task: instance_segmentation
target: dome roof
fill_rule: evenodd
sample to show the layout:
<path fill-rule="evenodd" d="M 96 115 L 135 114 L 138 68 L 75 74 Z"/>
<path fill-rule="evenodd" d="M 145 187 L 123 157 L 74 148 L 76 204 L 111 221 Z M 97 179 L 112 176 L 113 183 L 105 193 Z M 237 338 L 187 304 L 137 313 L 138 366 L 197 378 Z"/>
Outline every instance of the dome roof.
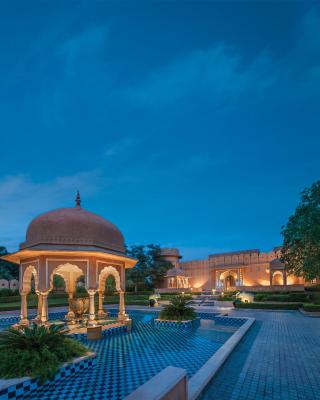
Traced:
<path fill-rule="evenodd" d="M 26 241 L 20 245 L 21 249 L 31 248 L 52 249 L 50 248 L 73 250 L 77 250 L 82 247 L 86 249 L 94 247 L 100 248 L 108 251 L 125 254 L 125 252 L 123 236 L 117 227 L 107 220 L 94 213 L 85 210 L 80 207 L 80 198 L 77 197 L 77 206 L 74 208 L 63 208 L 50 211 L 40 215 L 31 221 L 26 234 Z"/>
<path fill-rule="evenodd" d="M 179 268 L 175 267 L 170 269 L 167 272 L 166 277 L 170 277 L 181 276 L 187 277 L 187 275 L 185 271 Z"/>

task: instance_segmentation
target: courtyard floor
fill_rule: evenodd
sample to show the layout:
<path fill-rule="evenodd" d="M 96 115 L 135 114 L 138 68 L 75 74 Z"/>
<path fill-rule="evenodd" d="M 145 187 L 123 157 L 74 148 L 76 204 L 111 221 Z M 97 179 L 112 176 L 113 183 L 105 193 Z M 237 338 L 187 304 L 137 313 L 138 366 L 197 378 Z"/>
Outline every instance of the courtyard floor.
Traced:
<path fill-rule="evenodd" d="M 320 318 L 307 317 L 296 311 L 246 311 L 234 311 L 228 314 L 235 316 L 253 317 L 257 320 L 212 381 L 200 400 L 203 400 L 311 400 L 320 399 Z"/>
<path fill-rule="evenodd" d="M 296 311 L 236 310 L 229 312 L 229 316 L 244 317 L 254 317 L 256 321 L 217 374 L 201 397 L 202 400 L 320 400 L 320 318 L 307 317 Z M 117 393 L 116 397 L 127 394 L 139 383 L 155 374 L 158 370 L 152 371 L 143 367 L 139 360 L 134 364 L 130 363 L 125 366 L 130 369 L 134 368 L 137 374 L 134 381 L 126 381 L 126 389 L 121 393 Z M 76 391 L 81 399 L 79 388 L 84 384 L 87 399 L 88 384 L 103 382 L 102 376 L 96 377 L 87 371 L 87 381 L 80 383 L 84 377 L 79 377 L 80 381 Z M 70 394 L 68 388 L 56 397 L 45 388 L 36 395 L 29 397 L 38 399 L 53 398 L 61 399 Z M 101 393 L 95 390 L 97 398 L 110 399 L 104 383 Z M 182 357 L 178 358 L 173 357 L 169 364 L 181 367 Z M 135 309 L 150 311 L 148 307 L 132 307 Z M 169 360 L 164 359 L 162 367 L 164 368 Z M 156 346 L 160 345 L 158 338 L 154 342 Z M 112 340 L 126 340 L 125 336 L 121 338 Z M 160 347 L 154 354 L 159 354 Z M 127 307 L 129 314 L 131 306 Z M 62 312 L 61 308 L 54 310 Z M 179 351 L 183 353 L 183 346 Z M 221 340 L 216 337 L 217 343 Z M 1 315 L 6 318 L 6 313 Z M 168 342 L 172 339 L 166 338 Z"/>

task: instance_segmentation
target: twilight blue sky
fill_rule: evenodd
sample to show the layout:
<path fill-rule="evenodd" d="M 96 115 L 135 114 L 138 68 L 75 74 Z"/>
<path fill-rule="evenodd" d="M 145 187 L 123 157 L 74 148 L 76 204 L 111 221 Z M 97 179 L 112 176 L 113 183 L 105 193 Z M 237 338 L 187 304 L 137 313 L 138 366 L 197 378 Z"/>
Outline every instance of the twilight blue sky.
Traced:
<path fill-rule="evenodd" d="M 179 247 L 186 259 L 205 257 L 211 252 L 256 248 L 267 250 L 281 243 L 280 229 L 296 206 L 302 189 L 320 177 L 320 2 L 260 1 L 211 1 L 122 2 L 9 0 L 0 3 L 0 123 L 1 145 L 0 172 L 0 243 L 13 251 L 23 239 L 28 222 L 37 214 L 58 207 L 73 206 L 76 189 L 80 189 L 84 208 L 99 213 L 120 227 L 128 243 L 153 243 Z"/>

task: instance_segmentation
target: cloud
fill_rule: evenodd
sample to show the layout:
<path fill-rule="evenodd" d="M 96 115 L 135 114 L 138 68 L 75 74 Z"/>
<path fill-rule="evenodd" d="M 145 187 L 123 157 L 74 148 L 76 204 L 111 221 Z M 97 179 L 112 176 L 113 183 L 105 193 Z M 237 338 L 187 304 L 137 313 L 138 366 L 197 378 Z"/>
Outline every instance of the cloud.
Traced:
<path fill-rule="evenodd" d="M 320 86 L 318 69 L 320 65 L 319 57 L 320 53 L 320 14 L 313 8 L 302 18 L 301 23 L 297 30 L 297 38 L 295 46 L 283 56 L 273 54 L 267 49 L 261 49 L 250 61 L 246 60 L 240 49 L 221 43 L 215 44 L 208 48 L 194 50 L 177 59 L 172 60 L 166 65 L 151 72 L 145 79 L 128 90 L 127 95 L 133 103 L 155 109 L 172 105 L 186 98 L 194 98 L 196 102 L 203 98 L 214 106 L 231 106 L 237 103 L 242 98 L 263 100 L 266 95 L 277 97 L 285 85 L 285 89 L 282 93 L 288 98 L 288 92 L 302 90 L 304 96 L 308 96 L 308 88 L 314 84 Z M 306 81 L 306 90 L 303 91 L 304 77 Z"/>
<path fill-rule="evenodd" d="M 83 66 L 99 67 L 99 61 L 102 62 L 105 47 L 107 42 L 109 27 L 104 25 L 91 27 L 80 32 L 69 39 L 56 49 L 56 55 L 60 56 L 63 58 L 65 65 L 65 72 L 68 77 L 73 77 L 79 73 L 79 71 L 91 74 L 91 70 L 87 71 Z"/>
<path fill-rule="evenodd" d="M 134 147 L 137 143 L 137 139 L 135 139 L 131 137 L 125 137 L 120 140 L 115 142 L 111 145 L 104 151 L 104 155 L 107 157 L 114 157 L 127 152 Z"/>
<path fill-rule="evenodd" d="M 253 90 L 257 93 L 262 93 L 263 90 L 273 84 L 274 80 L 273 67 L 273 63 L 269 54 L 265 51 L 260 54 L 248 65 L 244 68 L 242 59 L 238 53 L 222 44 L 203 50 L 197 50 L 192 52 L 181 59 L 175 60 L 168 65 L 150 74 L 144 82 L 138 87 L 132 88 L 128 93 L 132 100 L 141 104 L 153 107 L 158 107 L 173 103 L 188 96 L 199 96 L 199 93 L 209 95 L 211 100 L 217 105 L 228 102 L 237 98 L 248 90 Z"/>
<path fill-rule="evenodd" d="M 109 183 L 100 176 L 99 171 L 89 171 L 87 172 L 81 172 L 74 175 L 58 177 L 52 180 L 44 182 L 36 182 L 23 175 L 10 176 L 0 179 L 0 229 L 1 245 L 7 246 L 11 250 L 15 250 L 19 242 L 23 241 L 25 232 L 28 224 L 32 218 L 41 213 L 55 208 L 73 206 L 76 192 L 79 188 L 83 198 L 91 197 Z"/>

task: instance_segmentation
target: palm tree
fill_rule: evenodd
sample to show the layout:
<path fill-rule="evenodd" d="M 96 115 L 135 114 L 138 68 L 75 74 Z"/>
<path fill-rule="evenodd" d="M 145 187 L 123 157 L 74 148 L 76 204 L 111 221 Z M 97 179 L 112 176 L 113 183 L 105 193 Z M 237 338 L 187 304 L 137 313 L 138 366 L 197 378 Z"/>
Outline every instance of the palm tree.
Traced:
<path fill-rule="evenodd" d="M 191 308 L 192 301 L 187 298 L 187 297 L 183 295 L 179 295 L 171 299 L 170 304 L 165 306 L 160 313 L 159 318 L 166 320 L 175 320 L 179 321 L 186 320 L 192 320 L 196 318 L 196 314 L 192 306 Z"/>
<path fill-rule="evenodd" d="M 34 324 L 30 327 L 10 328 L 9 330 L 0 332 L 0 377 L 7 378 L 13 378 L 26 376 L 37 377 L 42 381 L 54 377 L 61 363 L 71 360 L 74 357 L 81 356 L 87 352 L 87 348 L 77 341 L 64 334 L 64 327 L 59 325 L 41 326 Z"/>

